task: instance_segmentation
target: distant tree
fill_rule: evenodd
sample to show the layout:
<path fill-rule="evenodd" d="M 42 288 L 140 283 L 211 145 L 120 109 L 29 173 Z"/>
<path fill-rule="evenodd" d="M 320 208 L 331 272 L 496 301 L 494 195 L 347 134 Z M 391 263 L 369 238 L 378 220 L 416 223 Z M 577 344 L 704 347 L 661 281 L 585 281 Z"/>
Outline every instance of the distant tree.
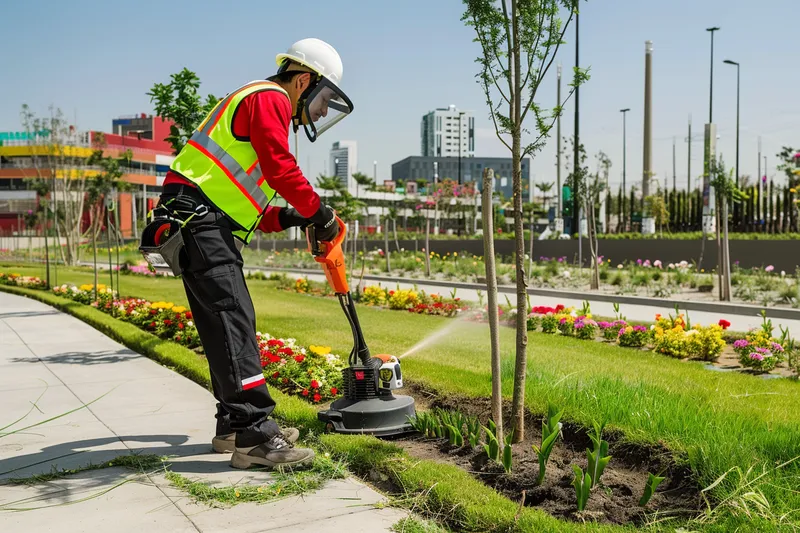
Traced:
<path fill-rule="evenodd" d="M 171 74 L 169 83 L 155 83 L 150 91 L 146 93 L 154 104 L 156 114 L 161 117 L 175 122 L 170 128 L 170 134 L 165 140 L 171 144 L 175 154 L 179 153 L 196 128 L 213 109 L 220 100 L 209 93 L 204 102 L 198 92 L 200 81 L 199 77 L 191 70 L 185 68 L 179 72 Z"/>

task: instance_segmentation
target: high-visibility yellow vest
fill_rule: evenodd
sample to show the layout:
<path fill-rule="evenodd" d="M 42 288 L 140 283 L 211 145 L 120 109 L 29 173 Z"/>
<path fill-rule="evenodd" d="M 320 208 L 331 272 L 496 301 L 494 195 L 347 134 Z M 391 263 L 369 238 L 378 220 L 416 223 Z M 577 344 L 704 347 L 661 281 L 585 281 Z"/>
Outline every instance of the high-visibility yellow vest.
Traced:
<path fill-rule="evenodd" d="M 193 134 L 171 165 L 171 169 L 196 185 L 206 198 L 240 227 L 232 233 L 248 244 L 264 212 L 275 195 L 275 191 L 269 187 L 258 163 L 258 158 L 248 139 L 238 138 L 232 132 L 234 114 L 243 99 L 253 93 L 270 90 L 282 92 L 288 97 L 286 91 L 273 82 L 261 80 L 246 84 L 219 101 Z"/>

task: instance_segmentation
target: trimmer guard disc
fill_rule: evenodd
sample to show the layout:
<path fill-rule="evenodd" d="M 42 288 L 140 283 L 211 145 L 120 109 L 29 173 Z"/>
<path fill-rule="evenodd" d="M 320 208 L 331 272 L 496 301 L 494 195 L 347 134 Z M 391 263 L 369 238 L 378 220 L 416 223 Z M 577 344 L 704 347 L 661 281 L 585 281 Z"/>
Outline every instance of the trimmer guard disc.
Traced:
<path fill-rule="evenodd" d="M 345 398 L 341 398 L 333 402 L 330 409 L 318 412 L 318 419 L 327 424 L 333 432 L 348 434 L 366 434 L 382 437 L 396 436 L 414 431 L 409 422 L 409 418 L 415 418 L 415 403 L 413 397 L 401 395 L 394 395 L 389 397 L 354 401 Z"/>

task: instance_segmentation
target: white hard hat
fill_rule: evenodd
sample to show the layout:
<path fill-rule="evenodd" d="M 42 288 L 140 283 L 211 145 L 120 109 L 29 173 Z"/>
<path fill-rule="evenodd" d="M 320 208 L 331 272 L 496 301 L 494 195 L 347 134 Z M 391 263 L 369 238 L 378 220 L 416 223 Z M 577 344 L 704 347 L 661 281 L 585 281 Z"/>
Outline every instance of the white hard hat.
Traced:
<path fill-rule="evenodd" d="M 313 143 L 319 136 L 352 112 L 353 104 L 340 87 L 343 71 L 342 61 L 338 53 L 330 44 L 315 38 L 308 38 L 295 42 L 285 53 L 277 54 L 276 59 L 279 73 L 288 70 L 292 62 L 302 65 L 312 70 L 317 76 L 300 98 L 294 118 L 294 127 L 296 132 L 301 122 L 309 139 Z"/>
<path fill-rule="evenodd" d="M 340 57 L 336 50 L 329 44 L 319 39 L 313 38 L 307 38 L 296 42 L 290 46 L 287 52 L 276 55 L 276 64 L 281 67 L 287 59 L 308 67 L 329 80 L 338 87 L 343 73 L 343 65 Z"/>

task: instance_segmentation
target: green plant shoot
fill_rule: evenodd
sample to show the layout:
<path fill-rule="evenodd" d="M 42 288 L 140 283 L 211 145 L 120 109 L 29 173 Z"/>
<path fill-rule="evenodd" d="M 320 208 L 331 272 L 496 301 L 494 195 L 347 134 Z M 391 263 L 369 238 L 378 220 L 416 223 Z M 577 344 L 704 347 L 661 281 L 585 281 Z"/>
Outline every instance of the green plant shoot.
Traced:
<path fill-rule="evenodd" d="M 577 505 L 578 511 L 583 511 L 588 500 L 592 483 L 591 475 L 588 472 L 584 473 L 582 469 L 573 463 L 572 467 L 575 474 L 575 478 L 572 484 L 576 491 Z"/>
<path fill-rule="evenodd" d="M 656 476 L 651 473 L 648 473 L 648 480 L 645 487 L 643 495 L 638 504 L 643 507 L 647 504 L 652 497 L 655 491 L 658 486 L 665 478 L 665 477 Z"/>
<path fill-rule="evenodd" d="M 484 448 L 490 460 L 499 462 L 500 447 L 498 441 L 494 432 L 489 428 L 483 427 L 486 432 L 487 440 L 487 444 L 484 444 Z"/>
<path fill-rule="evenodd" d="M 594 435 L 589 434 L 594 446 L 594 451 L 587 448 L 588 462 L 588 472 L 591 476 L 592 486 L 597 484 L 604 470 L 611 458 L 608 454 L 608 442 L 602 439 L 602 432 L 604 425 L 600 425 L 596 421 L 593 423 L 595 432 Z"/>
<path fill-rule="evenodd" d="M 537 481 L 537 485 L 541 485 L 544 479 L 546 470 L 546 465 L 562 426 L 560 419 L 564 410 L 557 412 L 555 406 L 548 404 L 548 413 L 547 420 L 542 422 L 542 444 L 540 448 L 535 445 L 531 446 L 538 456 L 539 462 L 539 473 Z"/>
<path fill-rule="evenodd" d="M 502 463 L 506 473 L 511 473 L 512 469 L 512 451 L 513 433 L 513 429 L 505 438 L 505 445 L 503 450 Z"/>

